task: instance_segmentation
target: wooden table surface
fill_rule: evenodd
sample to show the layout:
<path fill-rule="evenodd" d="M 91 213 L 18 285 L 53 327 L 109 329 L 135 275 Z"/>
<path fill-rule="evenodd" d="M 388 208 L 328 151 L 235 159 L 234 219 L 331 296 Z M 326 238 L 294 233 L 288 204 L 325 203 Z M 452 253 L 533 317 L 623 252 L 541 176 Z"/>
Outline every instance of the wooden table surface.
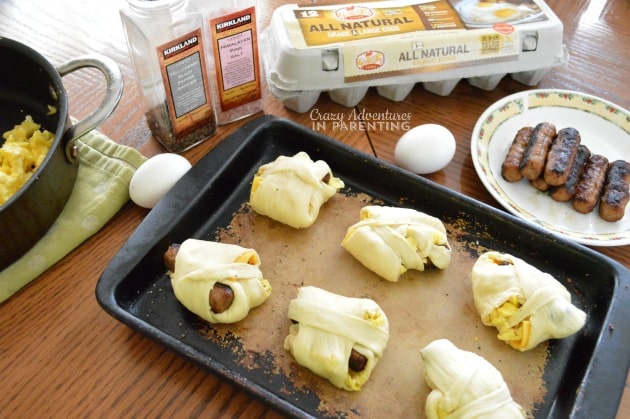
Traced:
<path fill-rule="evenodd" d="M 139 416 L 236 417 L 280 417 L 278 413 L 261 402 L 118 322 L 100 308 L 93 294 L 97 280 L 111 259 L 148 213 L 130 202 L 100 231 L 0 307 L 0 417 L 135 417 Z M 55 0 L 3 0 L 0 4 L 0 35 L 26 43 L 40 52 L 56 65 L 82 54 L 95 52 L 107 55 L 118 63 L 124 76 L 125 90 L 121 102 L 112 116 L 99 129 L 115 141 L 137 148 L 148 157 L 164 151 L 152 137 L 145 120 L 118 13 L 123 1 Z M 546 75 L 538 87 L 570 89 L 600 96 L 630 110 L 630 3 L 626 0 L 549 0 L 549 4 L 564 23 L 564 36 L 571 58 L 568 65 L 556 68 Z M 481 91 L 462 80 L 448 97 L 439 97 L 417 86 L 406 100 L 400 103 L 389 102 L 370 91 L 356 108 L 369 111 L 412 112 L 411 126 L 432 122 L 447 126 L 457 138 L 457 153 L 446 169 L 426 177 L 491 205 L 500 207 L 482 185 L 473 168 L 469 144 L 474 125 L 481 113 L 499 98 L 528 88 L 506 76 L 493 91 Z M 403 131 L 346 131 L 327 129 L 324 133 L 387 161 L 393 161 L 394 144 Z M 79 75 L 72 74 L 63 78 L 70 97 L 70 113 L 78 117 L 88 115 L 101 93 L 102 83 L 97 73 L 87 69 Z M 220 127 L 214 137 L 184 154 L 193 164 L 247 120 Z M 311 128 L 313 121 L 308 113 L 299 114 L 285 109 L 277 99 L 268 95 L 265 100 L 264 113 L 290 118 Z M 630 246 L 595 249 L 630 267 Z M 351 112 L 323 95 L 315 107 L 326 112 Z M 282 1 L 258 1 L 258 12 L 265 25 L 272 11 Z M 630 417 L 630 387 L 627 383 L 617 417 Z"/>

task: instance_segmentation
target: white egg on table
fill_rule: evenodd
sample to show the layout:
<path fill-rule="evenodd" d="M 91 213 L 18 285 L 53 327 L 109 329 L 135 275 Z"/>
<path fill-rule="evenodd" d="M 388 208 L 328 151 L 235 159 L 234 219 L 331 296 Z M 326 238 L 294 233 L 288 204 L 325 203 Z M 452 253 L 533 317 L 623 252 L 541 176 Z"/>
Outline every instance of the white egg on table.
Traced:
<path fill-rule="evenodd" d="M 423 124 L 415 127 L 403 134 L 396 144 L 394 156 L 397 165 L 416 174 L 429 174 L 443 169 L 453 159 L 456 149 L 456 142 L 452 133 L 446 127 L 436 124 Z"/>
<path fill-rule="evenodd" d="M 129 186 L 129 194 L 132 201 L 138 205 L 145 208 L 153 208 L 157 203 L 173 186 L 192 166 L 188 160 L 180 155 L 172 153 L 163 153 L 154 156 L 145 161 L 136 171 L 132 177 Z"/>

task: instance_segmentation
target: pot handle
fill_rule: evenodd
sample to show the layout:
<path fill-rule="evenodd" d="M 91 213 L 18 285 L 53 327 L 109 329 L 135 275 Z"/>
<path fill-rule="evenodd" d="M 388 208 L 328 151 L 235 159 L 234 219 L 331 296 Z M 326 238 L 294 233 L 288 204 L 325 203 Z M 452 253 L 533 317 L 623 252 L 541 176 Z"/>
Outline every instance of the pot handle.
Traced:
<path fill-rule="evenodd" d="M 58 66 L 57 70 L 62 77 L 76 70 L 87 67 L 92 67 L 97 69 L 102 72 L 106 80 L 107 87 L 104 99 L 97 109 L 91 114 L 81 121 L 68 127 L 64 135 L 66 143 L 65 147 L 66 157 L 70 162 L 76 161 L 78 157 L 78 150 L 76 142 L 79 138 L 98 126 L 104 120 L 111 114 L 118 104 L 123 92 L 123 79 L 119 68 L 113 60 L 105 56 L 99 55 L 84 55 L 71 60 Z"/>

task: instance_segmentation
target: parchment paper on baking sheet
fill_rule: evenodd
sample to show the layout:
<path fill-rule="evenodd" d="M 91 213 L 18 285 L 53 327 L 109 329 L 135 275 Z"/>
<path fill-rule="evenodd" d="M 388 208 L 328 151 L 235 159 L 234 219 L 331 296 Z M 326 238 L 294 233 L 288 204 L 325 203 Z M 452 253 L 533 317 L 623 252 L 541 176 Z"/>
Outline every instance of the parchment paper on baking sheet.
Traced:
<path fill-rule="evenodd" d="M 474 306 L 470 278 L 472 266 L 483 249 L 465 240 L 465 221 L 457 220 L 446 224 L 452 251 L 452 261 L 446 270 L 407 271 L 397 283 L 385 281 L 364 267 L 340 245 L 347 228 L 358 221 L 360 208 L 368 204 L 383 204 L 365 194 L 345 192 L 336 195 L 323 206 L 316 222 L 307 229 L 294 229 L 257 214 L 245 204 L 234 215 L 229 226 L 217 232 L 216 240 L 256 249 L 262 259 L 261 270 L 273 287 L 271 298 L 264 304 L 252 310 L 245 320 L 233 325 L 210 325 L 199 320 L 196 326 L 200 334 L 220 345 L 232 347 L 240 365 L 251 370 L 264 370 L 272 380 L 279 375 L 285 377 L 286 387 L 281 389 L 281 396 L 291 400 L 311 396 L 319 400 L 318 413 L 325 417 L 424 417 L 425 402 L 429 389 L 425 382 L 419 350 L 435 339 L 447 338 L 460 348 L 477 353 L 493 364 L 503 375 L 516 402 L 522 405 L 531 415 L 537 403 L 542 403 L 546 392 L 543 377 L 547 356 L 547 345 L 543 344 L 531 351 L 522 353 L 496 339 L 496 330 L 482 325 Z M 360 392 L 349 392 L 336 388 L 326 380 L 299 366 L 282 346 L 290 325 L 287 315 L 288 302 L 296 296 L 298 287 L 312 285 L 346 296 L 372 298 L 382 307 L 390 320 L 390 340 L 382 358 Z"/>

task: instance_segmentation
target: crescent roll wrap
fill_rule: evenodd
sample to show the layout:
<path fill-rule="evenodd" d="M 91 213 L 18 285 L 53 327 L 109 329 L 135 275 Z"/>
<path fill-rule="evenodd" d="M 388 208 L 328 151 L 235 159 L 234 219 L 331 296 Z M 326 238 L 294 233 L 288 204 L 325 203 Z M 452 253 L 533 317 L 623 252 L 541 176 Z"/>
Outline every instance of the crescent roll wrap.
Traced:
<path fill-rule="evenodd" d="M 295 228 L 303 228 L 312 225 L 317 218 L 321 206 L 333 196 L 345 184 L 338 178 L 334 177 L 328 164 L 321 160 L 313 162 L 306 152 L 300 152 L 292 157 L 280 156 L 273 162 L 263 165 L 259 168 L 253 180 L 251 189 L 249 202 L 252 208 L 258 213 Z"/>
<path fill-rule="evenodd" d="M 182 243 L 176 256 L 174 271 L 169 273 L 176 298 L 189 310 L 211 323 L 232 323 L 237 322 L 245 318 L 251 309 L 260 305 L 268 299 L 271 293 L 271 287 L 268 281 L 263 278 L 260 268 L 260 258 L 256 251 L 236 245 L 192 239 L 188 239 Z M 220 313 L 215 313 L 210 306 L 209 297 L 211 291 L 216 283 L 221 283 L 231 288 L 234 296 L 232 303 L 227 310 Z"/>
<path fill-rule="evenodd" d="M 472 268 L 472 284 L 474 301 L 478 312 L 484 325 L 497 327 L 498 338 L 518 350 L 525 351 L 533 348 L 543 341 L 553 338 L 562 338 L 572 335 L 582 328 L 585 323 L 586 314 L 572 304 L 570 294 L 564 286 L 550 275 L 541 271 L 522 260 L 511 255 L 492 251 L 481 255 Z"/>
<path fill-rule="evenodd" d="M 349 228 L 342 242 L 342 246 L 366 267 L 385 279 L 389 281 L 396 282 L 407 269 L 414 269 L 422 271 L 429 262 L 441 269 L 448 267 L 451 257 L 451 251 L 443 223 L 437 218 L 412 209 L 380 206 L 366 206 L 360 210 L 360 221 Z"/>
<path fill-rule="evenodd" d="M 297 295 L 289 304 L 288 317 L 294 322 L 290 327 L 289 333 L 284 342 L 284 349 L 290 352 L 298 364 L 307 368 L 316 374 L 327 379 L 335 386 L 350 391 L 358 391 L 367 380 L 384 351 L 389 337 L 389 323 L 386 315 L 373 300 L 362 298 L 352 298 L 338 295 L 316 287 L 308 286 L 299 289 Z M 353 350 L 365 359 L 366 363 L 361 371 L 353 371 L 349 365 Z"/>
<path fill-rule="evenodd" d="M 467 418 L 501 419 L 506 418 L 525 418 L 525 413 L 523 407 L 513 401 L 510 391 L 501 374 L 495 367 L 482 357 L 474 353 L 459 349 L 453 343 L 446 339 L 440 339 L 432 342 L 420 351 L 424 364 L 425 378 L 428 385 L 432 390 L 427 397 L 426 406 L 426 415 L 428 419 Z"/>

